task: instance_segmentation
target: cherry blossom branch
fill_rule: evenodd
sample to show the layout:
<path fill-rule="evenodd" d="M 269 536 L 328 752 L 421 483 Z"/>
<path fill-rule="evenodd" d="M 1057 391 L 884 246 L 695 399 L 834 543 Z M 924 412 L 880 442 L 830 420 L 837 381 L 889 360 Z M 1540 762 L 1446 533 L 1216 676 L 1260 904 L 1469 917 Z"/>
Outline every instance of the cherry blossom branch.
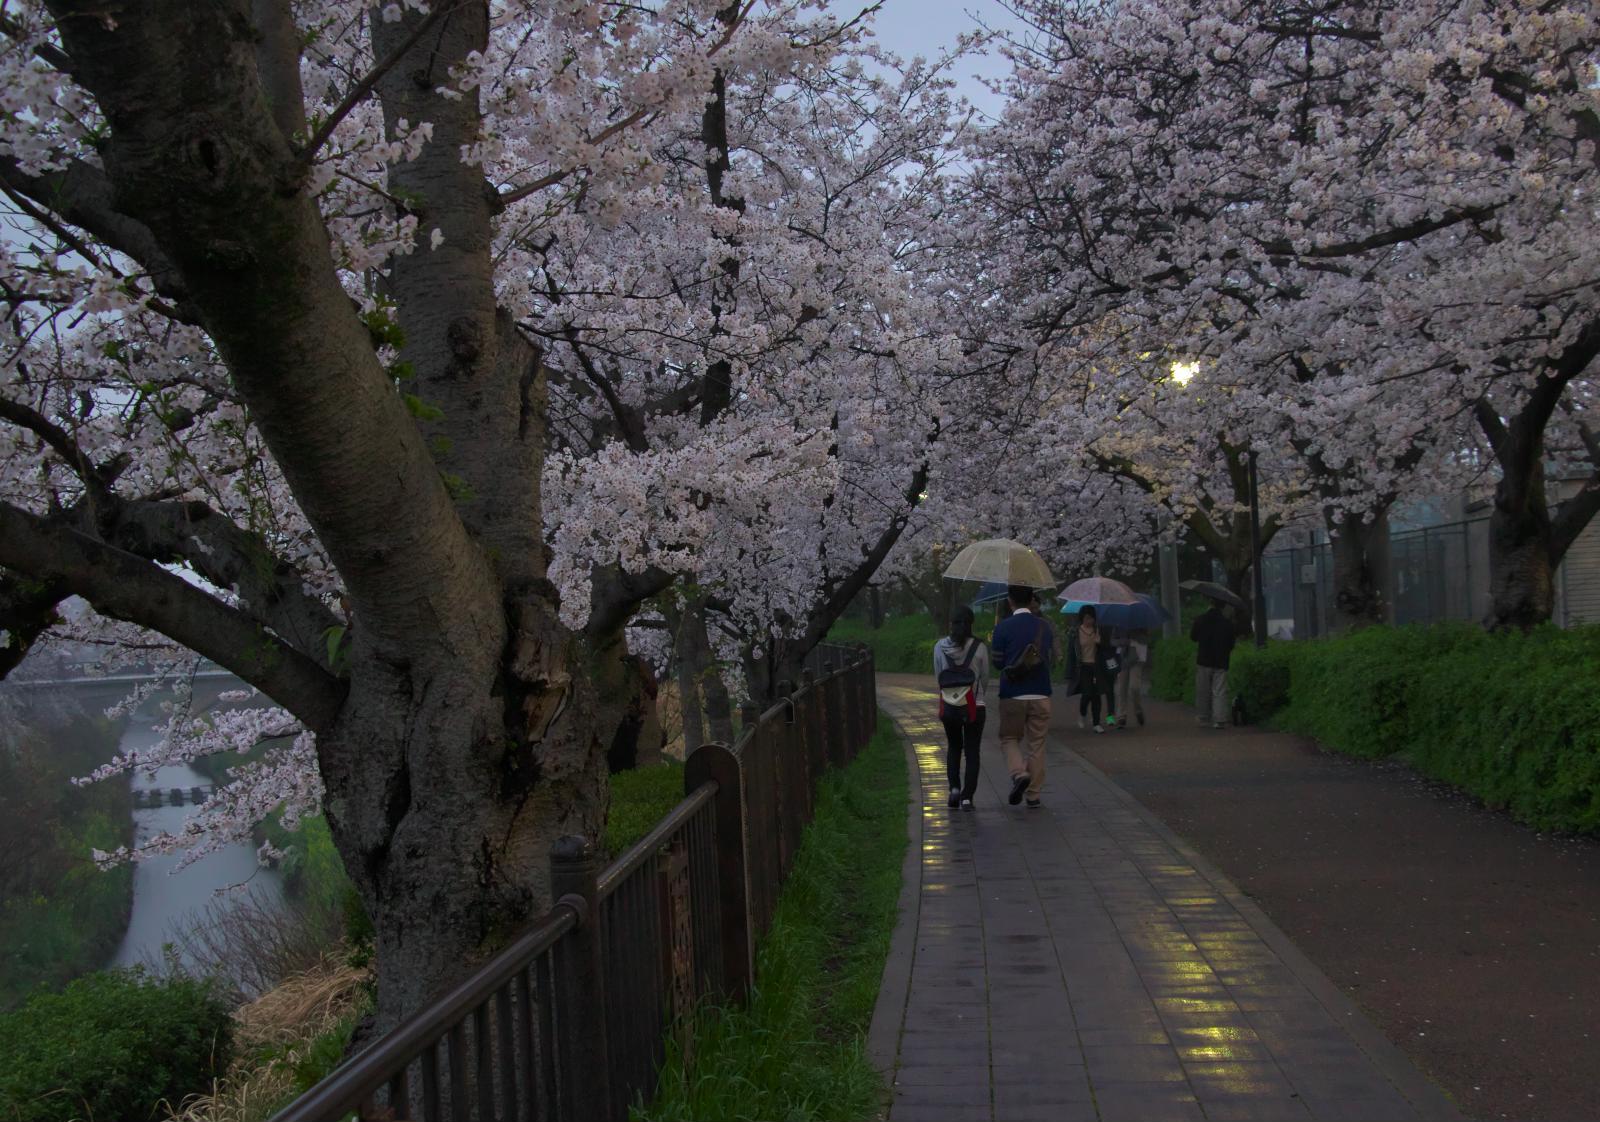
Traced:
<path fill-rule="evenodd" d="M 461 6 L 466 0 L 441 1 L 424 16 L 404 39 L 357 82 L 312 135 L 296 155 L 303 166 L 308 165 L 342 122 L 371 92 L 377 82 L 407 54 L 439 20 Z"/>
<path fill-rule="evenodd" d="M 0 501 L 0 565 L 86 598 L 101 614 L 156 630 L 248 681 L 314 729 L 328 728 L 344 703 L 345 684 L 289 644 L 268 633 L 246 615 L 154 563 L 94 539 L 58 521 L 38 516 Z"/>

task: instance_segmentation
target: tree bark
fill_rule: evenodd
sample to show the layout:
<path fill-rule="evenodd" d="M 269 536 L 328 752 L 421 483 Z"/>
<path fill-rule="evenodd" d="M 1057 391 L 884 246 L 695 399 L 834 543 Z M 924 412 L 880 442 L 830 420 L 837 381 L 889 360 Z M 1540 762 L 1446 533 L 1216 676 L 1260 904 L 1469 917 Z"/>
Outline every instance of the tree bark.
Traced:
<path fill-rule="evenodd" d="M 1331 627 L 1335 634 L 1393 621 L 1393 607 L 1388 589 L 1390 564 L 1388 516 L 1386 504 L 1371 520 L 1365 521 L 1359 516 L 1342 517 L 1329 513 L 1326 519 L 1331 541 L 1333 594 L 1331 609 Z"/>

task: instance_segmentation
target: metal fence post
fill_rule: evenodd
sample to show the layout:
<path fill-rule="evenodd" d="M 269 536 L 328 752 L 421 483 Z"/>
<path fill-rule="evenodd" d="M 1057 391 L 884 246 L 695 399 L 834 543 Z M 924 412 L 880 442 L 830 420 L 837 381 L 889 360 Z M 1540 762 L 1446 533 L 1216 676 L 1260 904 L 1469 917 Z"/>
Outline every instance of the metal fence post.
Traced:
<path fill-rule="evenodd" d="M 602 863 L 595 846 L 586 838 L 571 835 L 560 838 L 552 848 L 550 858 L 552 896 L 557 904 L 568 904 L 578 913 L 579 923 L 564 939 L 565 950 L 555 983 L 559 1081 L 558 1118 L 566 1122 L 613 1119 L 606 1030 L 605 973 L 599 917 L 598 878 Z"/>
<path fill-rule="evenodd" d="M 691 753 L 685 764 L 685 791 L 689 794 L 710 780 L 719 785 L 715 799 L 716 849 L 718 873 L 718 898 L 725 993 L 728 998 L 742 1000 L 749 990 L 753 973 L 753 960 L 744 823 L 744 799 L 741 764 L 733 752 L 722 744 L 708 743 Z"/>

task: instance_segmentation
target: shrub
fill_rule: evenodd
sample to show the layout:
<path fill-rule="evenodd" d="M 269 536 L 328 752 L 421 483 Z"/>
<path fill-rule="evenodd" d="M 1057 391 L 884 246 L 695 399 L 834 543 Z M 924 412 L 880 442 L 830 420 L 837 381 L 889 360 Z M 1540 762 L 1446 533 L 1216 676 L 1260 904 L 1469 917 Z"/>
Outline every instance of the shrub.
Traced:
<path fill-rule="evenodd" d="M 1550 626 L 1527 633 L 1489 634 L 1473 624 L 1455 623 L 1429 627 L 1371 628 L 1339 637 L 1235 648 L 1230 675 L 1232 691 L 1243 698 L 1247 717 L 1315 738 L 1327 749 L 1369 759 L 1403 752 L 1421 772 L 1453 785 L 1535 827 L 1561 831 L 1600 832 L 1600 668 L 1600 627 L 1561 630 Z M 1153 690 L 1168 700 L 1192 700 L 1194 644 L 1164 638 L 1157 643 Z"/>
<path fill-rule="evenodd" d="M 155 980 L 136 970 L 93 973 L 69 984 L 61 993 L 38 993 L 20 1009 L 0 1016 L 0 1117 L 10 1122 L 67 1122 L 74 1119 L 114 1119 L 136 1122 L 153 1117 L 163 1102 L 176 1107 L 188 1094 L 202 1091 L 227 1069 L 232 1049 L 232 1023 L 227 1005 L 211 984 L 185 978 Z"/>
<path fill-rule="evenodd" d="M 1195 671 L 1197 647 L 1194 642 L 1183 636 L 1162 637 L 1155 640 L 1152 648 L 1151 691 L 1156 698 L 1194 704 Z"/>
<path fill-rule="evenodd" d="M 881 628 L 874 629 L 862 620 L 842 620 L 835 624 L 828 637 L 829 641 L 841 643 L 861 642 L 872 648 L 878 672 L 932 674 L 932 649 L 943 632 L 929 615 L 919 614 L 888 618 Z M 974 628 L 981 634 L 987 634 L 991 627 L 981 618 Z"/>

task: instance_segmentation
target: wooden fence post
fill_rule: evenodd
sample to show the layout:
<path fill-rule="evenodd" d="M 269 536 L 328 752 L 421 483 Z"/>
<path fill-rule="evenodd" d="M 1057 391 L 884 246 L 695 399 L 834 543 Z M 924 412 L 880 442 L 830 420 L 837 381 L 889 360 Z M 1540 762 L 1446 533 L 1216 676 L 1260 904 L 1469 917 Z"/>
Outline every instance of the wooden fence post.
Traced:
<path fill-rule="evenodd" d="M 595 846 L 586 838 L 571 835 L 559 838 L 550 851 L 551 893 L 555 903 L 569 905 L 578 913 L 580 923 L 561 940 L 566 943 L 555 979 L 555 991 L 560 1095 L 557 1116 L 563 1122 L 617 1119 L 610 1102 L 611 1079 L 606 1034 L 605 965 L 603 961 L 597 882 L 602 863 Z"/>
<path fill-rule="evenodd" d="M 710 780 L 719 786 L 714 800 L 716 827 L 715 839 L 718 871 L 718 899 L 725 996 L 743 1001 L 752 982 L 753 964 L 744 825 L 744 798 L 740 761 L 728 747 L 709 742 L 690 754 L 685 763 L 685 794 L 691 793 Z"/>

